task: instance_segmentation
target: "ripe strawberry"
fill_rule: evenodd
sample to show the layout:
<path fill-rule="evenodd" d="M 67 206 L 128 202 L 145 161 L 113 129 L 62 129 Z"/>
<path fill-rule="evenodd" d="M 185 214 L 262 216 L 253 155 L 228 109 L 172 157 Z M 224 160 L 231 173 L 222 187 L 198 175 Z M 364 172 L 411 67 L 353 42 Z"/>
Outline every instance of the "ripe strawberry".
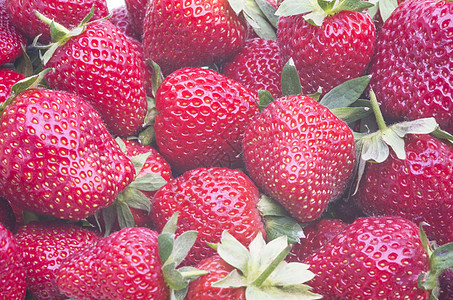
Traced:
<path fill-rule="evenodd" d="M 8 201 L 4 198 L 0 196 L 0 224 L 4 226 L 7 230 L 12 231 L 15 229 L 16 222 L 16 218 L 13 210 L 11 206 Z"/>
<path fill-rule="evenodd" d="M 168 0 L 151 1 L 147 9 L 144 21 L 143 43 L 146 59 L 153 59 L 162 69 L 164 74 L 168 74 L 180 68 L 187 67 L 199 67 L 212 64 L 235 53 L 242 47 L 246 39 L 247 27 L 245 21 L 234 12 L 226 0 L 200 2 L 196 1 Z"/>
<path fill-rule="evenodd" d="M 92 231 L 78 226 L 68 224 L 61 221 L 49 221 L 45 222 L 31 222 L 19 228 L 15 236 L 19 251 L 22 255 L 26 274 L 27 284 L 27 288 L 30 294 L 38 300 L 43 299 L 67 299 L 67 297 L 60 292 L 57 285 L 58 270 L 63 261 L 68 257 L 74 253 L 82 250 L 96 243 L 99 239 L 99 235 Z"/>
<path fill-rule="evenodd" d="M 141 40 L 141 35 L 137 34 L 133 27 L 132 22 L 133 19 L 131 18 L 125 5 L 124 5 L 111 10 L 112 17 L 108 19 L 110 22 L 120 29 L 120 30 L 126 37 L 131 38 L 137 40 Z"/>
<path fill-rule="evenodd" d="M 278 42 L 283 63 L 292 58 L 299 74 L 303 93 L 309 94 L 317 92 L 320 87 L 325 94 L 336 86 L 350 79 L 358 77 L 364 74 L 373 53 L 375 40 L 375 29 L 372 19 L 368 14 L 357 11 L 351 11 L 352 7 L 345 7 L 343 11 L 341 7 L 353 2 L 349 1 L 336 1 L 334 9 L 331 5 L 335 2 L 325 1 L 320 1 L 326 4 L 325 12 L 319 5 L 315 6 L 312 13 L 291 15 L 286 14 L 278 20 Z M 360 10 L 368 6 L 367 2 L 355 1 L 358 5 L 353 8 Z M 280 14 L 285 5 L 284 1 L 276 13 Z M 320 19 L 315 17 L 321 16 L 325 17 Z M 310 1 L 301 0 L 305 3 Z"/>
<path fill-rule="evenodd" d="M 174 179 L 157 191 L 152 201 L 151 216 L 158 230 L 162 229 L 174 212 L 179 212 L 179 227 L 176 233 L 178 235 L 187 230 L 198 230 L 197 240 L 185 260 L 185 265 L 193 265 L 205 258 L 214 255 L 215 251 L 205 243 L 219 243 L 223 231 L 226 230 L 243 244 L 248 245 L 258 232 L 264 232 L 264 227 L 258 210 L 256 206 L 259 200 L 259 193 L 257 188 L 254 184 L 246 175 L 239 171 L 223 168 L 201 168 L 191 170 Z"/>
<path fill-rule="evenodd" d="M 140 41 L 143 34 L 143 31 L 144 21 L 149 1 L 150 0 L 125 0 L 125 5 L 127 9 L 127 11 L 130 16 L 131 26 L 136 35 L 140 37 L 139 39 Z"/>
<path fill-rule="evenodd" d="M 4 65 L 6 63 L 11 62 L 22 55 L 23 51 L 22 47 L 25 47 L 26 41 L 23 35 L 19 31 L 13 24 L 9 15 L 6 10 L 5 5 L 5 0 L 0 0 L 0 65 Z"/>
<path fill-rule="evenodd" d="M 417 0 L 409 0 L 399 5 L 383 25 L 376 43 L 376 50 L 368 72 L 372 75 L 370 84 L 382 105 L 382 113 L 386 118 L 399 121 L 404 120 L 413 120 L 424 117 L 434 117 L 443 130 L 453 132 L 453 76 L 451 70 L 453 66 L 452 56 L 453 30 L 453 2 L 436 0 L 423 1 Z"/>
<path fill-rule="evenodd" d="M 246 88 L 240 84 L 214 71 L 196 68 L 185 68 L 177 71 L 166 77 L 158 89 L 155 100 L 158 113 L 155 119 L 156 142 L 160 152 L 172 166 L 175 174 L 199 167 L 208 167 L 215 166 L 231 168 L 241 167 L 243 163 L 240 157 L 243 133 L 250 121 L 258 112 L 258 107 L 256 103 L 256 94 Z"/>
<path fill-rule="evenodd" d="M 439 286 L 440 286 L 438 299 L 441 300 L 452 300 L 453 298 L 453 270 L 451 269 L 447 269 L 439 278 Z"/>
<path fill-rule="evenodd" d="M 253 91 L 266 90 L 270 92 L 274 98 L 278 98 L 282 96 L 281 87 L 281 74 L 283 66 L 280 56 L 278 44 L 275 40 L 270 40 L 259 38 L 255 38 L 246 41 L 244 47 L 233 57 L 224 64 L 222 74 L 242 84 L 246 87 Z"/>
<path fill-rule="evenodd" d="M 144 87 L 142 67 L 136 52 L 129 39 L 115 26 L 107 20 L 85 23 L 83 32 L 76 36 L 58 41 L 53 41 L 61 44 L 54 52 L 46 53 L 44 59 L 44 68 L 53 68 L 53 71 L 47 73 L 46 78 L 51 88 L 59 90 L 65 90 L 83 97 L 98 111 L 110 132 L 114 135 L 127 136 L 136 133 L 142 126 L 147 109 L 146 94 Z"/>
<path fill-rule="evenodd" d="M 11 95 L 10 91 L 12 86 L 17 82 L 20 80 L 24 79 L 25 77 L 24 75 L 13 70 L 8 69 L 4 68 L 0 68 L 0 104 L 4 102 Z"/>
<path fill-rule="evenodd" d="M 0 118 L 0 194 L 12 203 L 24 209 L 65 219 L 80 220 L 111 204 L 115 198 L 134 178 L 134 169 L 132 163 L 124 155 L 108 132 L 95 110 L 81 98 L 73 94 L 45 89 L 29 89 L 18 94 L 14 99 L 3 111 Z"/>
<path fill-rule="evenodd" d="M 106 0 L 92 0 L 74 1 L 56 0 L 42 1 L 44 0 L 6 0 L 6 9 L 10 16 L 13 23 L 29 40 L 33 40 L 37 35 L 42 34 L 41 41 L 46 42 L 51 41 L 50 29 L 47 25 L 43 23 L 35 16 L 34 11 L 43 13 L 50 18 L 70 29 L 78 25 L 90 11 L 93 6 L 95 6 L 93 19 L 99 19 L 107 16 L 109 13 Z"/>
<path fill-rule="evenodd" d="M 143 77 L 144 86 L 146 93 L 147 96 L 151 97 L 155 96 L 153 94 L 153 86 L 152 82 L 153 78 L 153 69 L 144 58 L 143 47 L 143 45 L 138 41 L 134 39 L 130 39 L 130 43 L 133 48 L 135 49 L 137 57 L 138 65 L 141 70 L 141 73 Z"/>
<path fill-rule="evenodd" d="M 169 291 L 164 281 L 161 262 L 158 249 L 158 233 L 146 228 L 130 227 L 113 233 L 107 237 L 102 239 L 96 244 L 84 250 L 77 252 L 70 256 L 61 264 L 57 281 L 60 290 L 69 297 L 79 299 L 147 299 L 164 300 L 169 299 Z"/>
<path fill-rule="evenodd" d="M 331 113 L 328 109 L 311 98 L 304 95 L 296 95 L 277 99 L 270 104 L 251 122 L 244 135 L 243 146 L 243 155 L 249 175 L 263 192 L 282 204 L 295 219 L 302 223 L 314 220 L 320 217 L 330 201 L 335 200 L 344 192 L 352 175 L 355 162 L 355 149 L 353 135 L 347 124 Z"/>
<path fill-rule="evenodd" d="M 399 217 L 371 217 L 358 219 L 316 252 L 307 258 L 304 262 L 310 265 L 310 269 L 317 275 L 308 284 L 313 287 L 313 291 L 322 295 L 327 299 L 383 299 L 428 299 L 428 292 L 417 287 L 417 281 L 418 275 L 429 270 L 428 256 L 420 240 L 418 227 L 410 221 Z"/>
<path fill-rule="evenodd" d="M 0 277 L 0 299 L 17 300 L 21 300 L 25 298 L 26 290 L 26 286 L 25 271 L 20 253 L 14 237 L 12 233 L 0 224 L 0 270 L 1 268 Z"/>

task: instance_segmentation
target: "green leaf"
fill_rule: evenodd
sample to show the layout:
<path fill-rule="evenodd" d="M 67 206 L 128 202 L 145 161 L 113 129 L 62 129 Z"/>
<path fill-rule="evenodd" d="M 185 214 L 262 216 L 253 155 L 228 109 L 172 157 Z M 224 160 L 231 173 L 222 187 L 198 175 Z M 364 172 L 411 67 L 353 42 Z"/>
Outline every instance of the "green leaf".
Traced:
<path fill-rule="evenodd" d="M 259 201 L 257 205 L 258 210 L 260 211 L 261 215 L 266 216 L 289 216 L 289 214 L 281 204 L 266 195 L 262 194 Z"/>
<path fill-rule="evenodd" d="M 282 95 L 284 96 L 299 95 L 303 93 L 301 87 L 300 77 L 299 76 L 293 60 L 291 57 L 285 65 L 282 71 L 281 81 Z"/>
<path fill-rule="evenodd" d="M 339 1 L 337 6 L 332 9 L 329 13 L 331 15 L 338 13 L 342 11 L 352 11 L 363 12 L 364 10 L 374 6 L 375 4 L 369 1 L 346 0 L 345 0 L 343 1 Z"/>
<path fill-rule="evenodd" d="M 193 230 L 189 231 L 187 231 L 183 233 L 175 239 L 173 250 L 171 255 L 169 259 L 176 263 L 174 264 L 177 266 L 182 262 L 189 252 L 196 240 L 198 232 Z"/>
<path fill-rule="evenodd" d="M 309 281 L 314 278 L 315 274 L 309 270 L 309 265 L 300 263 L 281 263 L 272 273 L 269 277 L 268 281 L 271 285 L 276 286 L 294 285 L 301 284 L 305 282 Z"/>
<path fill-rule="evenodd" d="M 281 3 L 279 7 L 275 13 L 275 15 L 280 16 L 288 16 L 302 14 L 310 12 L 314 10 L 321 9 L 316 1 L 286 0 Z"/>
<path fill-rule="evenodd" d="M 264 0 L 256 0 L 256 3 L 259 7 L 262 12 L 266 18 L 274 28 L 277 28 L 278 26 L 278 17 L 279 16 L 275 15 L 276 10 L 268 1 Z"/>
<path fill-rule="evenodd" d="M 382 140 L 389 146 L 390 146 L 399 159 L 403 160 L 406 159 L 406 156 L 404 139 L 399 136 L 392 128 L 388 128 L 388 129 L 382 131 L 381 136 L 382 136 Z"/>
<path fill-rule="evenodd" d="M 245 18 L 250 25 L 258 36 L 261 38 L 271 40 L 276 40 L 277 38 L 274 28 L 271 24 L 267 22 L 266 18 L 260 15 L 251 16 L 247 14 L 245 14 Z"/>
<path fill-rule="evenodd" d="M 129 186 L 142 191 L 156 191 L 158 190 L 168 182 L 159 174 L 151 173 L 145 175 L 137 177 Z"/>
<path fill-rule="evenodd" d="M 162 233 L 167 233 L 173 235 L 174 235 L 177 229 L 177 224 L 179 213 L 180 212 L 175 212 L 170 218 L 167 222 L 162 230 Z"/>
<path fill-rule="evenodd" d="M 331 90 L 321 99 L 320 103 L 330 109 L 342 108 L 350 106 L 353 103 L 362 95 L 369 83 L 372 76 L 368 75 L 349 80 L 335 87 Z"/>
<path fill-rule="evenodd" d="M 152 92 L 154 98 L 160 85 L 164 79 L 164 75 L 163 75 L 160 67 L 157 63 L 150 59 L 146 59 L 147 63 L 151 66 L 153 70 L 152 81 Z"/>
<path fill-rule="evenodd" d="M 424 230 L 423 231 L 423 226 L 430 226 L 429 224 L 425 222 L 421 222 L 419 226 L 419 233 L 420 239 L 425 250 L 429 258 L 432 254 L 432 250 L 430 246 L 429 241 Z"/>
<path fill-rule="evenodd" d="M 273 300 L 277 299 L 292 300 L 304 300 L 321 299 L 322 297 L 321 295 L 315 294 L 309 291 L 310 287 L 306 285 L 291 285 L 293 286 L 275 287 L 269 286 L 263 287 L 259 287 L 251 286 L 247 287 L 246 292 L 246 300 Z"/>
<path fill-rule="evenodd" d="M 131 158 L 131 162 L 133 163 L 135 171 L 136 176 L 139 174 L 146 162 L 146 161 L 151 154 L 151 152 L 146 152 L 148 153 L 142 153 L 135 156 Z"/>
<path fill-rule="evenodd" d="M 188 288 L 188 286 L 184 288 L 179 290 L 170 289 L 170 300 L 184 300 L 187 294 L 189 286 Z"/>
<path fill-rule="evenodd" d="M 398 4 L 397 0 L 379 0 L 378 2 L 380 15 L 381 15 L 382 20 L 385 22 L 390 16 L 391 15 L 398 5 Z"/>
<path fill-rule="evenodd" d="M 349 124 L 361 119 L 371 114 L 372 114 L 372 110 L 368 107 L 345 107 L 341 108 L 337 108 L 331 109 L 331 112 L 337 117 L 345 122 Z"/>
<path fill-rule="evenodd" d="M 240 0 L 228 0 L 230 6 L 236 14 L 237 15 L 238 15 L 243 11 L 244 11 L 246 7 L 245 2 L 246 1 Z"/>
<path fill-rule="evenodd" d="M 164 274 L 165 281 L 170 288 L 175 290 L 179 290 L 183 289 L 188 286 L 188 282 L 176 268 L 175 269 L 176 265 L 174 262 L 165 265 L 161 268 Z"/>
<path fill-rule="evenodd" d="M 114 224 L 117 218 L 117 214 L 116 201 L 114 203 L 103 209 L 102 210 L 102 216 L 104 221 L 105 229 L 105 236 L 108 236 L 111 232 Z"/>
<path fill-rule="evenodd" d="M 115 140 L 119 146 L 120 149 L 124 154 L 126 150 L 126 145 L 122 138 L 118 137 L 116 138 L 115 139 Z"/>
<path fill-rule="evenodd" d="M 150 211 L 150 205 L 151 205 L 150 201 L 147 196 L 142 193 L 141 191 L 131 187 L 132 186 L 128 186 L 117 198 L 117 200 L 124 203 L 128 206 L 134 208 L 142 210 L 144 210 L 149 213 Z"/>
<path fill-rule="evenodd" d="M 376 132 L 368 135 L 362 138 L 362 152 L 361 156 L 363 160 L 368 161 L 374 161 L 378 163 L 382 162 L 386 160 L 389 154 L 389 149 L 387 145 L 383 140 L 380 132 Z"/>
<path fill-rule="evenodd" d="M 155 140 L 155 131 L 153 126 L 149 126 L 147 127 L 139 133 L 138 139 L 141 144 L 144 145 L 152 145 Z"/>
<path fill-rule="evenodd" d="M 305 237 L 305 236 L 301 227 L 297 222 L 297 221 L 290 217 L 284 216 L 265 216 L 265 222 L 266 236 L 268 240 L 273 240 L 279 237 L 284 236 L 288 236 L 288 243 L 299 243 L 300 239 Z"/>
<path fill-rule="evenodd" d="M 120 227 L 121 228 L 134 227 L 135 225 L 135 221 L 131 211 L 129 207 L 126 203 L 120 201 L 116 201 L 117 215 L 118 219 L 118 223 Z"/>
<path fill-rule="evenodd" d="M 213 287 L 224 288 L 237 288 L 247 286 L 247 284 L 244 277 L 240 275 L 237 269 L 232 270 L 228 275 L 221 279 L 213 283 L 212 284 Z"/>
<path fill-rule="evenodd" d="M 247 273 L 247 267 L 250 256 L 247 248 L 243 245 L 235 238 L 229 233 L 225 230 L 222 234 L 221 242 L 218 245 L 218 253 L 221 257 L 225 261 L 232 266 L 236 268 L 246 275 Z"/>
<path fill-rule="evenodd" d="M 447 142 L 453 143 L 453 135 L 447 132 L 442 130 L 438 127 L 438 128 L 430 134 L 434 137 L 435 137 L 439 139 L 443 139 L 449 141 Z"/>
<path fill-rule="evenodd" d="M 174 235 L 172 234 L 167 233 L 163 233 L 158 236 L 159 254 L 159 256 L 161 260 L 163 265 L 166 263 L 170 256 L 173 251 L 174 243 Z"/>
<path fill-rule="evenodd" d="M 389 127 L 400 137 L 405 137 L 406 134 L 429 134 L 435 131 L 439 126 L 435 119 L 431 117 L 432 118 L 423 118 L 411 121 L 401 122 L 402 123 L 397 123 Z"/>
<path fill-rule="evenodd" d="M 260 111 L 263 111 L 268 105 L 274 101 L 274 99 L 270 92 L 266 90 L 259 90 L 258 93 L 259 102 L 257 104 L 259 108 Z"/>

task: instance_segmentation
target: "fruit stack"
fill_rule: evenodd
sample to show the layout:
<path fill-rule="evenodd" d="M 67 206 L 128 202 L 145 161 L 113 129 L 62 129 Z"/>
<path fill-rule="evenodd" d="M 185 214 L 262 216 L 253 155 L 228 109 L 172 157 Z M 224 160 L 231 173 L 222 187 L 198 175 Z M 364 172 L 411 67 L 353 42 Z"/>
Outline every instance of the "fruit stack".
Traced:
<path fill-rule="evenodd" d="M 124 5 L 109 9 L 105 0 L 0 0 L 0 299 L 322 299 L 453 299 L 453 0 L 362 1 L 358 0 L 253 0 L 125 0 Z"/>

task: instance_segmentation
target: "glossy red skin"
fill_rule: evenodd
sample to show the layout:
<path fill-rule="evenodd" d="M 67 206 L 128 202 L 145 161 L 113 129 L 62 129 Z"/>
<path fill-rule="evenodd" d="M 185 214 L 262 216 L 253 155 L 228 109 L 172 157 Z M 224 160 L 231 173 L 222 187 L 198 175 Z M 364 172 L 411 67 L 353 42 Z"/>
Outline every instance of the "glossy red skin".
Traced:
<path fill-rule="evenodd" d="M 248 245 L 259 231 L 265 234 L 264 227 L 258 210 L 256 206 L 259 200 L 259 193 L 257 188 L 251 180 L 242 172 L 224 168 L 200 168 L 188 171 L 165 185 L 156 193 L 152 201 L 151 216 L 159 231 L 159 233 L 172 215 L 179 210 L 177 236 L 188 230 L 197 230 L 198 234 L 196 242 L 182 264 L 193 266 L 203 259 L 211 256 L 217 253 L 205 242 L 216 243 L 220 242 L 222 233 L 225 229 L 243 244 Z"/>
<path fill-rule="evenodd" d="M 126 36 L 133 39 L 140 40 L 141 40 L 141 35 L 136 32 L 133 27 L 132 22 L 133 18 L 129 15 L 128 11 L 125 5 L 118 7 L 111 10 L 112 17 L 108 19 L 110 20 L 109 21 L 120 29 L 124 34 Z"/>
<path fill-rule="evenodd" d="M 152 59 L 161 67 L 164 74 L 168 74 L 180 68 L 187 67 L 198 67 L 210 65 L 233 54 L 241 48 L 245 42 L 247 31 L 246 23 L 242 17 L 237 15 L 230 7 L 227 0 L 212 1 L 178 0 L 156 0 L 150 2 L 145 15 L 144 24 L 143 42 L 146 59 Z"/>
<path fill-rule="evenodd" d="M 74 220 L 80 220 L 111 204 L 119 193 L 131 182 L 135 175 L 132 163 L 124 155 L 105 127 L 96 111 L 81 98 L 73 94 L 45 89 L 32 89 L 20 93 L 11 104 L 7 106 L 0 118 L 0 193 L 14 205 L 27 210 L 60 218 Z"/>
<path fill-rule="evenodd" d="M 130 16 L 131 25 L 132 29 L 139 38 L 140 41 L 143 34 L 143 26 L 146 13 L 149 0 L 125 0 L 125 5 Z"/>
<path fill-rule="evenodd" d="M 407 218 L 418 224 L 424 221 L 431 225 L 424 228 L 430 240 L 436 240 L 439 245 L 449 242 L 453 242 L 453 213 L 452 209 L 453 203 L 453 146 L 447 142 L 442 141 L 428 135 L 408 135 L 405 139 L 405 147 L 407 158 L 403 160 L 398 159 L 392 150 L 386 161 L 379 163 L 368 163 L 361 179 L 356 201 L 365 213 L 369 215 L 395 215 Z"/>
<path fill-rule="evenodd" d="M 16 217 L 12 208 L 8 201 L 4 198 L 0 196 L 0 224 L 4 226 L 9 231 L 13 232 L 16 226 Z"/>
<path fill-rule="evenodd" d="M 26 45 L 26 39 L 13 24 L 9 15 L 6 10 L 5 5 L 5 0 L 1 0 L 0 3 L 0 65 L 3 65 L 14 60 L 22 55 L 23 51 L 22 47 Z"/>
<path fill-rule="evenodd" d="M 313 292 L 321 294 L 327 299 L 381 299 L 385 297 L 389 299 L 429 299 L 429 292 L 418 288 L 417 283 L 417 276 L 429 269 L 428 257 L 420 241 L 418 227 L 409 220 L 397 217 L 372 217 L 358 219 L 316 252 L 306 259 L 305 263 L 310 265 L 310 269 L 316 276 L 306 284 L 311 286 Z"/>
<path fill-rule="evenodd" d="M 40 34 L 42 34 L 39 41 L 43 43 L 48 43 L 51 41 L 50 30 L 50 26 L 41 21 L 35 16 L 34 11 L 38 11 L 50 19 L 52 19 L 69 29 L 78 26 L 83 19 L 88 15 L 93 5 L 96 6 L 92 20 L 100 19 L 109 15 L 109 13 L 106 0 L 85 0 L 81 1 L 75 0 L 51 0 L 47 1 L 37 0 L 6 0 L 6 9 L 9 14 L 14 25 L 31 41 Z"/>
<path fill-rule="evenodd" d="M 309 255 L 313 253 L 326 244 L 346 228 L 348 224 L 338 219 L 320 219 L 320 220 L 310 223 L 302 228 L 305 235 L 305 238 L 300 239 L 300 243 L 293 244 L 290 254 L 287 256 L 286 261 L 291 262 L 303 262 Z"/>
<path fill-rule="evenodd" d="M 165 300 L 169 299 L 169 291 L 165 283 L 161 269 L 162 265 L 158 252 L 158 233 L 147 228 L 129 227 L 113 233 L 102 239 L 95 245 L 74 254 L 64 261 L 59 269 L 58 288 L 70 298 L 91 300 L 108 299 L 142 299 Z"/>
<path fill-rule="evenodd" d="M 107 20 L 90 23 L 82 34 L 72 38 L 62 46 L 57 49 L 44 68 L 55 68 L 46 74 L 46 79 L 52 89 L 65 90 L 76 94 L 82 97 L 92 105 L 99 113 L 112 135 L 127 136 L 134 134 L 142 127 L 147 110 L 146 93 L 144 88 L 143 75 L 143 70 L 140 66 L 135 48 L 131 45 L 130 40 L 115 26 Z"/>
<path fill-rule="evenodd" d="M 302 15 L 296 15 L 280 18 L 278 25 L 278 42 L 280 49 L 283 65 L 292 57 L 301 80 L 302 90 L 305 94 L 316 93 L 320 86 L 325 94 L 334 87 L 346 81 L 363 75 L 369 63 L 374 50 L 375 36 L 375 29 L 372 19 L 365 13 L 346 11 L 342 11 L 334 15 L 326 17 L 322 25 L 318 27 L 310 24 L 304 20 Z"/>
<path fill-rule="evenodd" d="M 439 292 L 438 299 L 441 300 L 452 300 L 453 298 L 453 270 L 451 269 L 447 269 L 447 270 L 443 272 L 439 278 Z"/>
<path fill-rule="evenodd" d="M 0 68 L 0 103 L 2 103 L 11 95 L 10 91 L 12 86 L 17 82 L 25 78 L 25 76 L 24 75 L 13 70 L 8 69 L 4 68 Z"/>
<path fill-rule="evenodd" d="M 166 77 L 157 91 L 155 100 L 158 113 L 155 119 L 156 142 L 160 152 L 171 165 L 176 175 L 195 168 L 214 166 L 232 168 L 238 168 L 244 165 L 240 156 L 243 133 L 253 117 L 258 114 L 258 107 L 255 101 L 257 95 L 240 84 L 214 71 L 196 68 L 185 68 L 177 71 Z"/>
<path fill-rule="evenodd" d="M 132 47 L 135 49 L 140 69 L 141 67 L 141 71 L 143 78 L 144 86 L 146 93 L 147 97 L 154 97 L 153 92 L 152 80 L 153 74 L 153 69 L 145 59 L 144 56 L 143 50 L 143 46 L 139 41 L 135 40 L 131 39 L 133 40 L 130 40 Z"/>
<path fill-rule="evenodd" d="M 209 300 L 213 299 L 224 300 L 245 300 L 245 288 L 223 288 L 211 287 L 212 284 L 228 275 L 235 268 L 227 264 L 219 255 L 215 255 L 201 261 L 195 267 L 201 270 L 205 270 L 210 271 L 210 273 L 202 276 L 189 284 L 188 292 L 185 299 L 188 300 Z"/>
<path fill-rule="evenodd" d="M 453 2 L 433 0 L 426 1 L 410 0 L 399 5 L 383 26 L 377 39 L 375 54 L 371 63 L 369 72 L 372 76 L 370 84 L 377 96 L 384 117 L 393 120 L 412 120 L 424 117 L 435 117 L 442 129 L 453 133 L 453 74 L 451 70 L 453 66 L 453 47 L 453 25 L 451 21 L 453 14 Z"/>
<path fill-rule="evenodd" d="M 90 246 L 98 241 L 101 236 L 97 233 L 84 228 L 59 221 L 48 221 L 46 222 L 31 222 L 19 228 L 15 236 L 18 245 L 22 254 L 24 265 L 26 271 L 27 285 L 28 292 L 37 300 L 42 300 L 47 299 L 52 300 L 67 299 L 67 297 L 58 290 L 57 282 L 58 270 L 62 262 L 69 256 Z"/>
<path fill-rule="evenodd" d="M 319 218 L 330 202 L 342 195 L 346 188 L 352 175 L 355 161 L 355 149 L 353 135 L 347 124 L 336 117 L 325 107 L 321 105 L 311 98 L 304 95 L 297 95 L 277 99 L 265 108 L 260 115 L 253 119 L 250 125 L 245 132 L 243 143 L 243 153 L 247 171 L 249 175 L 263 192 L 282 204 L 297 221 L 304 223 Z"/>
<path fill-rule="evenodd" d="M 274 40 L 268 40 L 260 38 L 255 38 L 246 41 L 245 45 L 237 54 L 224 64 L 222 72 L 225 76 L 243 84 L 244 86 L 257 93 L 260 90 L 268 90 L 274 98 L 278 98 L 282 96 L 281 89 L 281 74 L 283 66 L 277 42 Z"/>
<path fill-rule="evenodd" d="M 12 233 L 0 224 L 0 269 L 2 270 L 0 273 L 0 299 L 17 300 L 22 300 L 25 298 L 27 286 L 25 276 L 25 271 L 18 247 L 14 237 Z"/>

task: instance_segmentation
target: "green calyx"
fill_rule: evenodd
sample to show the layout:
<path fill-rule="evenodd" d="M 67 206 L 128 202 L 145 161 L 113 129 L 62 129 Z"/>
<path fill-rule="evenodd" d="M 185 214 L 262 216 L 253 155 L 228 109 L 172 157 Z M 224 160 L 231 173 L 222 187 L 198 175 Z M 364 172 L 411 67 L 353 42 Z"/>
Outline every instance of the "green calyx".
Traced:
<path fill-rule="evenodd" d="M 283 260 L 291 250 L 286 236 L 281 236 L 266 244 L 266 242 L 260 232 L 250 244 L 248 249 L 226 231 L 223 231 L 221 242 L 217 246 L 218 254 L 229 264 L 235 268 L 235 269 L 222 279 L 212 284 L 214 287 L 227 288 L 236 288 L 245 287 L 246 299 L 250 300 L 259 299 L 320 299 L 321 295 L 310 292 L 310 287 L 304 283 L 312 279 L 315 275 L 309 269 L 308 265 L 300 263 L 288 263 Z"/>

